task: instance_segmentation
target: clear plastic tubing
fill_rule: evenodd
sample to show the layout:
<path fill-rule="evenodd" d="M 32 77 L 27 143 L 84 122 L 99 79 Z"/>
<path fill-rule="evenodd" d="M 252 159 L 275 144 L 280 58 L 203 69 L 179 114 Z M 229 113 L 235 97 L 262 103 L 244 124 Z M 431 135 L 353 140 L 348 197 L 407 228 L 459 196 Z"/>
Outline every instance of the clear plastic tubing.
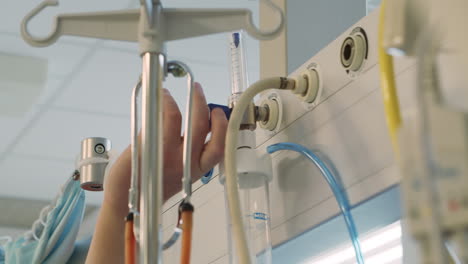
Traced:
<path fill-rule="evenodd" d="M 248 179 L 240 177 L 239 182 L 239 192 L 241 201 L 242 211 L 244 214 L 244 226 L 249 248 L 252 264 L 272 264 L 272 251 L 270 230 L 271 230 L 268 180 L 266 179 L 263 180 L 259 179 L 254 180 L 256 185 L 249 185 Z M 229 264 L 238 264 L 234 243 L 232 242 L 231 225 L 228 206 L 226 201 L 226 211 L 228 222 L 228 235 L 229 257 Z M 227 193 L 225 189 L 225 194 Z"/>
<path fill-rule="evenodd" d="M 235 32 L 230 34 L 229 41 L 229 48 L 230 62 L 231 60 L 230 66 L 231 88 L 232 95 L 236 95 L 241 93 L 248 88 L 248 76 L 246 66 L 246 58 L 243 39 L 241 32 Z"/>
<path fill-rule="evenodd" d="M 267 152 L 271 154 L 280 150 L 288 150 L 297 152 L 303 155 L 316 165 L 329 185 L 334 195 L 342 213 L 345 221 L 354 250 L 355 250 L 356 260 L 358 264 L 364 264 L 364 259 L 359 240 L 356 226 L 353 218 L 351 214 L 351 206 L 344 192 L 344 188 L 335 177 L 335 176 L 325 163 L 312 151 L 301 145 L 294 143 L 284 142 L 271 145 L 267 147 Z"/>

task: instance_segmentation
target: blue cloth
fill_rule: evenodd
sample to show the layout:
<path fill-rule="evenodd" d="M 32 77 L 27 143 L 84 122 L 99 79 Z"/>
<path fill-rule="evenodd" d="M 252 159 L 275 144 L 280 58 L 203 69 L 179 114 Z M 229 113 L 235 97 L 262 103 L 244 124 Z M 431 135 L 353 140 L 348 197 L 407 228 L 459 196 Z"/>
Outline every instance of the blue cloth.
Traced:
<path fill-rule="evenodd" d="M 85 198 L 84 191 L 81 189 L 79 181 L 69 180 L 62 188 L 61 192 L 51 204 L 42 210 L 39 219 L 35 222 L 31 231 L 13 241 L 6 244 L 4 248 L 4 260 L 6 264 L 28 264 L 43 263 L 47 264 L 64 263 L 68 260 L 73 252 L 75 242 L 79 228 L 83 218 L 85 206 Z M 2 262 L 0 254 L 0 264 Z"/>
<path fill-rule="evenodd" d="M 204 184 L 208 184 L 210 180 L 211 180 L 213 175 L 214 169 L 212 168 L 211 170 L 206 173 L 206 174 L 201 177 L 201 182 Z"/>
<path fill-rule="evenodd" d="M 214 104 L 210 103 L 209 105 L 208 103 L 208 106 L 210 110 L 210 113 L 213 109 L 217 108 L 221 108 L 224 112 L 226 116 L 226 117 L 229 121 L 232 110 L 229 107 L 224 105 Z"/>
<path fill-rule="evenodd" d="M 0 264 L 4 264 L 5 262 L 5 256 L 3 247 L 0 246 Z"/>

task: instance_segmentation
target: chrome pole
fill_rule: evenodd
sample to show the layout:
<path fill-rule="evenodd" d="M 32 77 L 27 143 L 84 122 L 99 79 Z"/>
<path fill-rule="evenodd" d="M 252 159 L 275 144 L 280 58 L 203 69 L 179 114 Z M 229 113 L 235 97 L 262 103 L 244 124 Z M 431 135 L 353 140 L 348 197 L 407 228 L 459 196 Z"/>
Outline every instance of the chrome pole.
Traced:
<path fill-rule="evenodd" d="M 129 202 L 128 204 L 130 213 L 137 213 L 139 208 L 139 184 L 140 186 L 139 158 L 140 152 L 139 154 L 138 129 L 138 96 L 141 90 L 141 77 L 140 75 L 138 82 L 133 89 L 131 99 L 131 182 L 129 192 Z"/>
<path fill-rule="evenodd" d="M 140 232 L 140 246 L 141 254 L 140 263 L 148 264 L 157 263 L 161 263 L 162 256 L 161 227 L 162 223 L 163 165 L 163 154 L 162 105 L 162 83 L 164 78 L 165 64 L 165 56 L 161 53 L 145 52 L 142 57 L 143 68 L 142 75 L 142 130 L 141 145 L 142 149 L 141 178 L 142 179 L 141 186 L 140 217 L 141 221 Z"/>

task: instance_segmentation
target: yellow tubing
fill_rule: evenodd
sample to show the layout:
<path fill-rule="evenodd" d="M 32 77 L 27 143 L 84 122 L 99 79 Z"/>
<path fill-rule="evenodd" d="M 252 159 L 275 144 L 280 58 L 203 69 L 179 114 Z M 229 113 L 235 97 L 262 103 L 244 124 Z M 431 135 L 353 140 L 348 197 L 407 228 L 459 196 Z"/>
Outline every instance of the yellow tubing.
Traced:
<path fill-rule="evenodd" d="M 381 85 L 384 103 L 387 124 L 393 147 L 396 156 L 399 157 L 398 130 L 401 124 L 401 117 L 398 98 L 396 89 L 393 59 L 386 51 L 384 45 L 385 14 L 386 0 L 383 0 L 381 4 L 378 35 L 378 55 L 381 81 Z"/>
<path fill-rule="evenodd" d="M 398 130 L 402 124 L 397 92 L 396 89 L 393 60 L 392 56 L 387 53 L 384 47 L 385 12 L 387 0 L 382 0 L 380 10 L 378 37 L 378 54 L 380 71 L 381 81 L 381 85 L 384 102 L 387 123 L 394 151 L 397 158 L 399 158 Z M 456 263 L 452 257 L 450 257 L 450 264 Z"/>

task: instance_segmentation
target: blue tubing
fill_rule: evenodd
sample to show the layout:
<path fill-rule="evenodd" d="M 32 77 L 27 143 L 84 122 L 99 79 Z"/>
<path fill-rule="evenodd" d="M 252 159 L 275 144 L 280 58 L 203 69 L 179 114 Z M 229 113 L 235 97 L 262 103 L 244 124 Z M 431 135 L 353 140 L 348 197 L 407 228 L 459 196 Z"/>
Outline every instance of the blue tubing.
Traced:
<path fill-rule="evenodd" d="M 214 169 L 212 168 L 211 170 L 206 173 L 206 174 L 201 177 L 201 182 L 204 184 L 208 184 L 211 179 L 212 179 Z"/>
<path fill-rule="evenodd" d="M 344 218 L 354 250 L 356 255 L 356 259 L 358 264 L 364 264 L 364 260 L 360 244 L 358 237 L 358 233 L 352 216 L 350 211 L 351 207 L 348 199 L 343 191 L 344 189 L 324 162 L 312 151 L 296 143 L 291 143 L 285 142 L 272 145 L 267 147 L 267 152 L 270 154 L 280 150 L 289 150 L 297 152 L 305 156 L 316 165 L 326 180 L 330 187 L 337 201 Z"/>

